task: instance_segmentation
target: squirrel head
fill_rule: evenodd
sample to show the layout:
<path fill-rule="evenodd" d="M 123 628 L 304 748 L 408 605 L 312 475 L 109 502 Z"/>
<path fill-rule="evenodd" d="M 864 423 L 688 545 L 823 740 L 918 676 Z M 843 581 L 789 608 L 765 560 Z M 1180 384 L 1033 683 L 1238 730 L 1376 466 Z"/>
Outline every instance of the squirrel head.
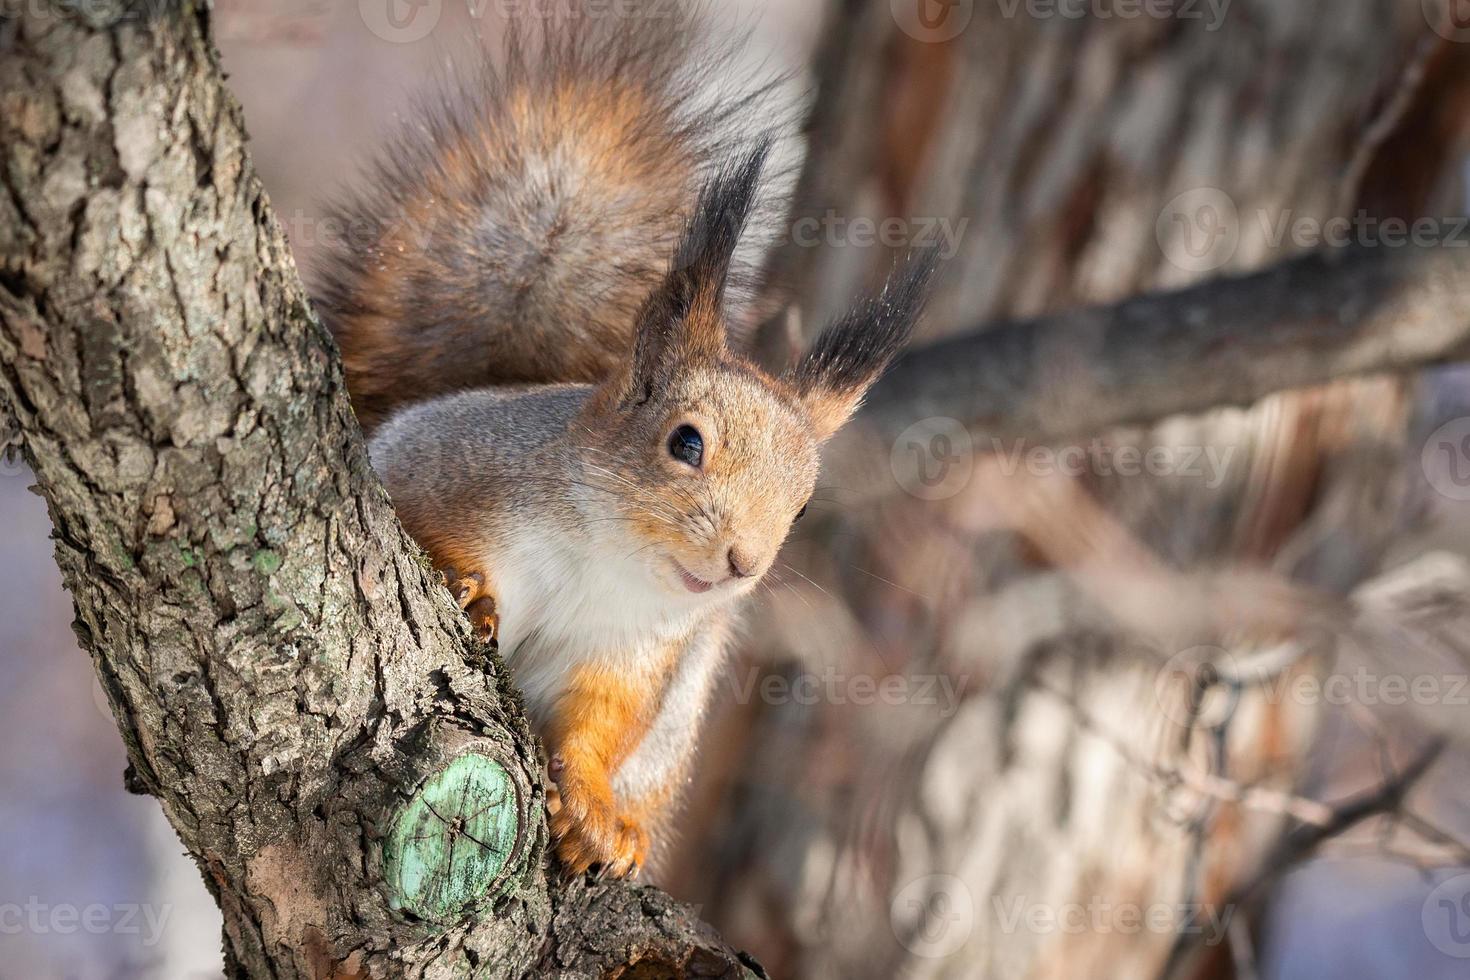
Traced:
<path fill-rule="evenodd" d="M 631 360 L 591 398 L 572 440 L 585 483 L 608 491 L 590 496 L 590 507 L 613 510 L 600 525 L 619 536 L 660 588 L 695 603 L 724 600 L 751 591 L 772 564 L 793 523 L 803 514 L 819 473 L 819 447 L 842 426 L 907 339 L 920 310 L 934 264 L 932 253 L 912 255 L 894 271 L 880 293 L 864 300 L 831 324 L 785 374 L 775 378 L 729 348 L 722 308 L 733 253 L 751 209 L 769 145 L 765 145 L 725 168 L 705 187 L 665 279 L 641 308 Z"/>

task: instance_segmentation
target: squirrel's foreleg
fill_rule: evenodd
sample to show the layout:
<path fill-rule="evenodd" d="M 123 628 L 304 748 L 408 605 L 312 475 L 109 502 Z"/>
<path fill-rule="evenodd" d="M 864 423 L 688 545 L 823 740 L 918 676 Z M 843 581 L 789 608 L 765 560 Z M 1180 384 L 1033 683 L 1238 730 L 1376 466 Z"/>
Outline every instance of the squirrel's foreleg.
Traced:
<path fill-rule="evenodd" d="M 641 821 L 620 807 L 613 791 L 613 774 L 641 740 L 656 712 L 661 687 L 656 676 L 596 663 L 575 668 L 555 705 L 545 736 L 560 805 L 550 822 L 559 857 L 570 874 L 579 874 L 598 864 L 605 875 L 624 876 L 647 862 L 649 836 Z"/>

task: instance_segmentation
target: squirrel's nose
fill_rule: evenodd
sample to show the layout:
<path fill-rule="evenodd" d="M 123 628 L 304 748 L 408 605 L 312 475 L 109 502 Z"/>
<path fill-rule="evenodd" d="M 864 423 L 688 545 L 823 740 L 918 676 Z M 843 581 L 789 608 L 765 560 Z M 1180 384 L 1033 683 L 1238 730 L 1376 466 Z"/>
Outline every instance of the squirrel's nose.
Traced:
<path fill-rule="evenodd" d="M 737 578 L 746 578 L 754 574 L 755 562 L 742 554 L 732 545 L 727 552 L 727 562 L 732 575 Z"/>

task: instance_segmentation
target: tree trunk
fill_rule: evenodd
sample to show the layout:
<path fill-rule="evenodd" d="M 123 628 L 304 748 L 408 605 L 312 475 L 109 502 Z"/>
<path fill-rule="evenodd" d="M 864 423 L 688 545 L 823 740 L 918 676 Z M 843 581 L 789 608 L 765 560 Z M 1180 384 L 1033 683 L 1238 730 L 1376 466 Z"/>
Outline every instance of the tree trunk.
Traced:
<path fill-rule="evenodd" d="M 27 4 L 19 17 L 0 17 L 0 403 L 37 477 L 55 526 L 56 556 L 76 606 L 76 635 L 93 660 L 128 749 L 130 787 L 157 797 L 224 913 L 227 973 L 247 977 L 750 976 L 760 970 L 654 889 L 557 880 L 548 862 L 539 751 L 499 659 L 473 642 L 462 616 L 397 521 L 369 465 L 331 341 L 312 314 L 285 242 L 249 160 L 238 106 L 223 87 L 205 5 Z"/>

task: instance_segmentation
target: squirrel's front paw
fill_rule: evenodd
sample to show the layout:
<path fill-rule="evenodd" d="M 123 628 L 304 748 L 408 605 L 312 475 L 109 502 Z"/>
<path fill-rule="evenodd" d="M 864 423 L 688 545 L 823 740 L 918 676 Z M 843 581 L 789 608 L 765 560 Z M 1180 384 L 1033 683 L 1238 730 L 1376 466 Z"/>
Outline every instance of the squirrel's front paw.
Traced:
<path fill-rule="evenodd" d="M 635 875 L 645 860 L 648 848 L 648 836 L 638 824 L 619 813 L 610 792 L 597 791 L 575 779 L 563 778 L 558 788 L 559 809 L 551 816 L 550 827 L 559 857 L 569 874 L 579 875 L 595 865 L 600 867 L 600 874 L 616 877 Z"/>
<path fill-rule="evenodd" d="M 477 637 L 481 642 L 490 643 L 496 640 L 498 633 L 498 612 L 494 598 L 487 589 L 483 575 L 473 572 L 461 577 L 454 567 L 445 567 L 441 572 L 445 583 L 468 618 Z"/>

